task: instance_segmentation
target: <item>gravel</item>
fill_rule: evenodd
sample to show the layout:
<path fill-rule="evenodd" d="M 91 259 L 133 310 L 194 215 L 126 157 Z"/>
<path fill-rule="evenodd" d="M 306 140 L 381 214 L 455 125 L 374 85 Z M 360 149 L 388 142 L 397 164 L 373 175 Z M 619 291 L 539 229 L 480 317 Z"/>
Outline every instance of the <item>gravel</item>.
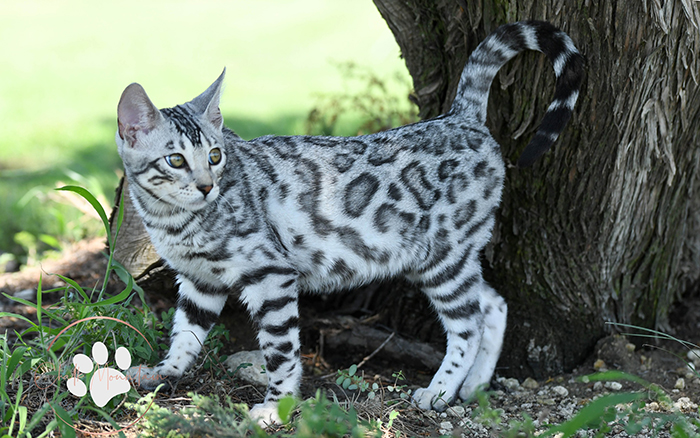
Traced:
<path fill-rule="evenodd" d="M 670 347 L 658 348 L 638 348 L 622 336 L 612 336 L 600 342 L 593 357 L 573 373 L 538 381 L 530 377 L 520 381 L 514 378 L 499 377 L 494 380 L 489 406 L 486 410 L 476 402 L 450 408 L 447 412 L 415 413 L 416 417 L 424 415 L 433 423 L 440 435 L 461 437 L 531 436 L 524 433 L 523 425 L 530 425 L 530 433 L 536 436 L 547 430 L 550 425 L 563 423 L 571 419 L 587 404 L 605 395 L 641 392 L 650 395 L 644 400 L 649 419 L 654 415 L 665 415 L 669 418 L 685 419 L 699 423 L 698 408 L 700 401 L 700 380 L 694 371 L 667 351 Z M 628 423 L 636 424 L 634 420 L 621 414 L 617 421 L 609 423 L 610 431 L 603 436 L 619 438 L 630 437 L 670 437 L 670 423 L 658 426 L 656 430 L 645 428 L 633 431 L 624 429 Z M 607 370 L 623 371 L 651 383 L 667 397 L 666 401 L 653 396 L 654 391 L 645 390 L 644 386 L 623 378 L 607 381 L 598 381 L 582 377 Z M 693 365 L 700 368 L 700 350 L 688 352 L 688 362 L 698 361 Z M 574 436 L 582 437 L 596 436 L 596 430 L 579 430 Z M 520 426 L 522 431 L 514 434 L 512 428 Z M 625 405 L 618 405 L 618 411 L 625 409 Z M 696 426 L 693 432 L 697 435 L 700 431 Z"/>

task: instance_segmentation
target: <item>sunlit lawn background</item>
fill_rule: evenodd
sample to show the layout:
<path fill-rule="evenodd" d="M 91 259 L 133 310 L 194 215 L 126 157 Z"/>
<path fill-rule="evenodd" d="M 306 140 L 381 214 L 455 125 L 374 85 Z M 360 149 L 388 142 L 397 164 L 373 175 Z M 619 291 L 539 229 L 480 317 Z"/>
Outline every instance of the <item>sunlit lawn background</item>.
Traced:
<path fill-rule="evenodd" d="M 215 80 L 224 66 L 228 69 L 221 108 L 228 126 L 247 139 L 266 134 L 303 134 L 305 120 L 319 94 L 332 93 L 347 87 L 335 63 L 351 61 L 368 67 L 382 77 L 400 72 L 408 78 L 395 41 L 371 0 L 268 0 L 242 1 L 122 0 L 118 2 L 79 0 L 0 1 L 0 255 L 0 262 L 14 255 L 23 261 L 36 250 L 100 232 L 99 222 L 92 225 L 79 210 L 60 202 L 52 189 L 61 183 L 77 183 L 103 196 L 106 203 L 111 203 L 122 167 L 114 142 L 116 107 L 121 92 L 131 81 L 142 84 L 157 107 L 168 107 L 190 100 Z M 350 123 L 341 134 L 353 134 Z"/>

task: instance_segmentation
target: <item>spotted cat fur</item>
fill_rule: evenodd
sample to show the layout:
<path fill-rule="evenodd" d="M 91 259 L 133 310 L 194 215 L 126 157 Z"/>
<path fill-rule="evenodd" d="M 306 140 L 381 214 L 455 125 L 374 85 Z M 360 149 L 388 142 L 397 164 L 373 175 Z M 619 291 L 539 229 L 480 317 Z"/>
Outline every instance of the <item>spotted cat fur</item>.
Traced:
<path fill-rule="evenodd" d="M 224 74 L 192 102 L 158 111 L 139 84 L 130 84 L 119 101 L 117 143 L 125 168 L 132 198 L 157 251 L 177 273 L 179 292 L 168 355 L 157 367 L 141 370 L 143 374 L 176 380 L 193 364 L 207 335 L 231 294 L 239 296 L 259 329 L 258 340 L 265 357 L 269 383 L 264 402 L 253 407 L 250 414 L 264 424 L 279 421 L 276 408 L 279 398 L 297 393 L 301 378 L 298 299 L 300 291 L 325 293 L 399 275 L 413 282 L 426 294 L 445 328 L 447 340 L 446 356 L 428 387 L 414 391 L 413 402 L 422 409 L 440 409 L 458 397 L 466 400 L 479 386 L 488 384 L 498 360 L 506 324 L 507 304 L 483 279 L 478 255 L 490 238 L 502 191 L 505 168 L 499 147 L 485 125 L 489 89 L 495 75 L 506 62 L 525 49 L 541 51 L 552 61 L 557 81 L 553 99 L 537 131 L 518 163 L 526 167 L 547 151 L 566 125 L 578 96 L 584 61 L 569 37 L 546 22 L 529 21 L 503 25 L 485 39 L 471 55 L 463 71 L 451 111 L 439 117 L 379 133 L 357 137 L 267 136 L 245 141 L 223 125 L 219 101 Z M 151 389 L 158 380 L 143 379 L 140 386 Z"/>

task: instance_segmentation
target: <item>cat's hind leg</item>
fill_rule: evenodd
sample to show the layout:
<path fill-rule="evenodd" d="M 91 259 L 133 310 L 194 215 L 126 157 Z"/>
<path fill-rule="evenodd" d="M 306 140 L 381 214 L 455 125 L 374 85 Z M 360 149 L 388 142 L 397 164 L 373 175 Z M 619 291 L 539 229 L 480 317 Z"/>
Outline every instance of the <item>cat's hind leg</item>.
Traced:
<path fill-rule="evenodd" d="M 453 253 L 442 260 L 431 263 L 421 271 L 412 273 L 409 278 L 418 282 L 422 290 L 430 299 L 446 331 L 447 339 L 447 349 L 442 363 L 428 387 L 417 390 L 413 398 L 416 405 L 422 409 L 444 409 L 456 396 L 474 363 L 482 338 L 484 316 L 482 312 L 482 303 L 483 281 L 477 252 L 470 247 L 459 254 Z"/>
<path fill-rule="evenodd" d="M 483 282 L 481 309 L 484 316 L 483 321 L 483 334 L 476 358 L 459 392 L 459 397 L 464 401 L 468 401 L 477 389 L 488 385 L 495 369 L 501 350 L 506 326 L 507 312 L 507 306 L 505 300 L 492 288 Z"/>

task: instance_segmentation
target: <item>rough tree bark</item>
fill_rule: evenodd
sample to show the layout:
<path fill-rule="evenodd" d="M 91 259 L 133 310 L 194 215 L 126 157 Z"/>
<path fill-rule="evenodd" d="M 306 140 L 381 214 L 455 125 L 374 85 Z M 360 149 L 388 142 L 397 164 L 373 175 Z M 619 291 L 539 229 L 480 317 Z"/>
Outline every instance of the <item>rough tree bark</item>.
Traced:
<path fill-rule="evenodd" d="M 422 117 L 436 116 L 449 108 L 465 58 L 486 35 L 500 24 L 527 19 L 549 20 L 571 36 L 587 60 L 587 76 L 572 121 L 552 151 L 531 169 L 509 168 L 502 205 L 492 241 L 484 255 L 487 280 L 509 301 L 509 327 L 501 363 L 510 375 L 544 377 L 573 367 L 590 352 L 596 340 L 607 331 L 606 320 L 667 329 L 669 310 L 689 284 L 700 277 L 698 165 L 700 157 L 700 3 L 689 0 L 592 1 L 570 2 L 559 0 L 488 1 L 440 0 L 373 0 L 395 36 L 414 82 L 416 100 Z M 554 82 L 551 66 L 543 55 L 524 53 L 499 73 L 491 90 L 488 125 L 503 148 L 505 160 L 514 163 L 535 130 L 551 99 Z"/>
<path fill-rule="evenodd" d="M 373 0 L 395 36 L 414 82 L 415 98 L 423 118 L 438 115 L 450 106 L 464 62 L 479 42 L 500 24 L 525 19 L 549 20 L 571 36 L 587 60 L 587 75 L 573 118 L 553 150 L 529 170 L 509 166 L 502 206 L 491 243 L 484 254 L 485 276 L 509 301 L 509 324 L 499 372 L 520 377 L 548 377 L 574 367 L 590 353 L 596 341 L 609 331 L 606 320 L 667 329 L 669 309 L 691 282 L 700 279 L 700 201 L 698 181 L 700 158 L 700 3 L 689 0 L 590 1 L 538 0 L 507 1 L 425 0 Z M 535 129 L 551 99 L 554 83 L 551 65 L 541 54 L 525 53 L 510 63 L 498 74 L 491 91 L 488 125 L 503 148 L 504 159 L 514 163 Z M 334 304 L 378 314 L 372 319 L 417 339 L 443 342 L 442 330 L 421 294 L 403 282 L 394 282 L 333 299 Z M 155 260 L 139 233 L 138 223 L 119 234 L 124 252 L 116 257 L 137 275 L 147 272 L 158 282 L 172 277 L 156 275 L 148 269 Z M 126 218 L 139 220 L 126 204 Z"/>

